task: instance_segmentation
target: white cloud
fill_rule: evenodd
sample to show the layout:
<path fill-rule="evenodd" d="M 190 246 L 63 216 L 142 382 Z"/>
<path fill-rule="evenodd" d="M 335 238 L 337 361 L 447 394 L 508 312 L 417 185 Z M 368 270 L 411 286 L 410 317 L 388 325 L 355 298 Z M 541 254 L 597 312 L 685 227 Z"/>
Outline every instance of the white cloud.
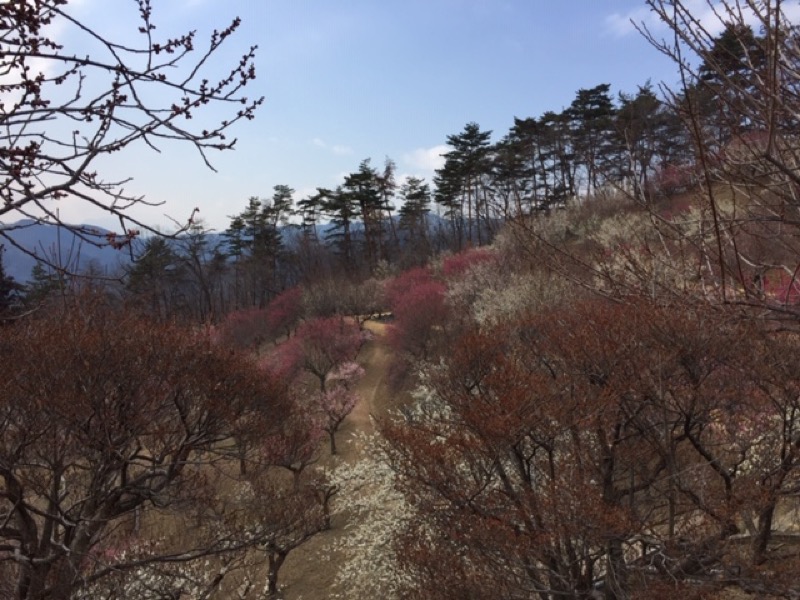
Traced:
<path fill-rule="evenodd" d="M 28 77 L 34 77 L 41 73 L 45 78 L 50 78 L 65 71 L 67 67 L 62 61 L 38 57 L 27 57 L 24 64 L 29 70 Z M 60 18 L 55 18 L 41 29 L 40 34 L 56 44 L 64 44 L 72 28 L 68 19 Z M 17 67 L 0 72 L 0 84 L 7 86 L 16 85 L 22 83 L 22 76 Z M 81 21 L 81 12 L 85 10 L 90 3 L 90 0 L 74 0 L 68 8 L 67 13 Z M 0 94 L 0 104 L 6 102 L 10 104 L 20 101 L 23 96 L 23 91 L 13 91 Z M 64 50 L 63 54 L 78 54 L 73 47 Z M 71 80 L 77 80 L 74 76 Z"/>
<path fill-rule="evenodd" d="M 326 144 L 325 143 L 322 139 L 318 138 L 315 138 L 311 140 L 311 144 L 317 147 L 322 148 L 326 148 Z"/>
<path fill-rule="evenodd" d="M 316 194 L 318 188 L 310 186 L 305 186 L 301 186 L 296 189 L 294 195 L 295 200 L 303 199 Z"/>
<path fill-rule="evenodd" d="M 605 21 L 606 29 L 608 32 L 617 37 L 622 37 L 635 31 L 634 23 L 638 23 L 645 22 L 654 15 L 645 7 L 639 7 L 625 14 L 614 13 L 606 17 Z"/>
<path fill-rule="evenodd" d="M 788 22 L 793 23 L 797 23 L 800 19 L 800 2 L 793 2 L 783 6 L 783 11 Z"/>
<path fill-rule="evenodd" d="M 653 33 L 660 33 L 666 31 L 667 27 L 657 14 L 646 7 L 638 7 L 624 14 L 614 13 L 606 17 L 605 21 L 606 29 L 612 35 L 620 37 L 637 32 L 634 23 L 642 25 Z M 726 2 L 722 0 L 684 0 L 684 5 L 688 11 L 710 35 L 715 36 L 723 31 L 725 22 L 732 20 L 726 10 Z M 788 22 L 796 22 L 800 16 L 800 2 L 794 1 L 783 4 L 784 15 Z M 759 28 L 759 21 L 751 10 L 745 7 L 742 11 L 742 18 L 757 31 Z"/>
<path fill-rule="evenodd" d="M 446 145 L 439 145 L 429 148 L 419 148 L 407 153 L 402 156 L 402 163 L 421 172 L 430 173 L 443 167 L 445 160 L 442 155 L 451 149 Z"/>
<path fill-rule="evenodd" d="M 403 185 L 407 183 L 409 179 L 413 177 L 419 179 L 423 179 L 425 183 L 432 187 L 432 178 L 419 173 L 408 173 L 405 172 L 396 174 L 395 178 L 398 188 Z"/>

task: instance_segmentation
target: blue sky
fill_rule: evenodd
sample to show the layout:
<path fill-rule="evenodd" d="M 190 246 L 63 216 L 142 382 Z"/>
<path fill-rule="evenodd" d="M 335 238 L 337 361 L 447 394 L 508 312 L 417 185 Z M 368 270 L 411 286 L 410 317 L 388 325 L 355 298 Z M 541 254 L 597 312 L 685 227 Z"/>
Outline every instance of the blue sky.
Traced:
<path fill-rule="evenodd" d="M 367 156 L 380 166 L 387 155 L 397 163 L 398 174 L 431 178 L 448 135 L 460 132 L 466 123 L 474 121 L 498 139 L 507 132 L 515 117 L 529 117 L 568 106 L 578 89 L 610 82 L 613 92 L 633 92 L 646 81 L 674 83 L 676 69 L 630 26 L 629 19 L 649 21 L 655 32 L 661 31 L 640 0 L 153 0 L 153 18 L 162 33 L 174 34 L 186 29 L 196 29 L 201 39 L 239 15 L 244 23 L 212 68 L 219 70 L 252 44 L 258 44 L 257 77 L 247 95 L 267 97 L 254 121 L 239 124 L 233 133 L 238 139 L 237 150 L 211 156 L 217 172 L 207 170 L 191 147 L 163 146 L 161 155 L 140 147 L 111 157 L 98 166 L 102 173 L 134 177 L 127 190 L 167 204 L 136 215 L 169 230 L 169 215 L 180 222 L 197 206 L 207 225 L 221 231 L 229 224 L 228 216 L 243 210 L 249 196 L 270 197 L 275 184 L 291 185 L 298 200 L 318 186 L 334 187 Z M 98 28 L 124 36 L 136 26 L 130 0 L 77 0 L 75 10 Z M 66 220 L 106 223 L 82 207 L 66 207 L 61 211 Z"/>

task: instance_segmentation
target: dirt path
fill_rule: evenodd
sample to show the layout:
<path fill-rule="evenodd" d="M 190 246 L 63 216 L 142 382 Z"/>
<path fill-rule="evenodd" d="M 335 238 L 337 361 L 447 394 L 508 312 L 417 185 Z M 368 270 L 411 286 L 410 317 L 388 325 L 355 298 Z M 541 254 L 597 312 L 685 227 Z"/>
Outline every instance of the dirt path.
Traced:
<path fill-rule="evenodd" d="M 372 416 L 384 415 L 391 401 L 386 382 L 390 359 L 390 353 L 385 340 L 386 324 L 370 321 L 364 326 L 374 334 L 374 339 L 366 343 L 359 354 L 358 361 L 366 372 L 356 389 L 359 395 L 359 401 L 336 435 L 339 454 L 335 457 L 325 454 L 319 464 L 329 467 L 340 461 L 355 462 L 361 458 L 362 448 L 353 435 L 359 433 L 370 433 L 374 431 Z M 281 582 L 286 600 L 327 600 L 332 597 L 332 591 L 340 557 L 330 553 L 328 549 L 343 536 L 347 535 L 345 518 L 334 518 L 332 529 L 317 536 L 290 554 L 281 572 Z"/>
<path fill-rule="evenodd" d="M 359 362 L 365 370 L 365 374 L 356 389 L 359 396 L 359 402 L 343 424 L 337 435 L 337 440 L 341 440 L 339 447 L 339 460 L 357 461 L 361 455 L 361 449 L 354 439 L 354 434 L 374 432 L 373 415 L 378 416 L 385 412 L 389 398 L 385 383 L 389 366 L 390 357 L 385 338 L 386 324 L 370 321 L 364 325 L 374 335 L 374 339 L 364 346 L 359 357 Z"/>

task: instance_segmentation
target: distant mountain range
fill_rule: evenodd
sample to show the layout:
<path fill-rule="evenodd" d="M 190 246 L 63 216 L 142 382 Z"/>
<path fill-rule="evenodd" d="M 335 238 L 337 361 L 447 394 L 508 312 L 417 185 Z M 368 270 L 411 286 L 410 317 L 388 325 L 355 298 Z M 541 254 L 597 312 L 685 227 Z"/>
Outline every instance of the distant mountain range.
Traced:
<path fill-rule="evenodd" d="M 68 229 L 51 224 L 39 223 L 32 220 L 25 220 L 1 226 L 0 245 L 4 247 L 3 260 L 6 274 L 12 276 L 18 283 L 25 283 L 31 279 L 31 272 L 39 257 L 69 270 L 79 272 L 91 267 L 111 275 L 132 261 L 128 249 L 117 250 L 109 246 L 98 247 L 82 240 Z M 108 230 L 90 225 L 76 226 L 96 230 L 101 238 Z"/>
<path fill-rule="evenodd" d="M 31 220 L 22 220 L 11 224 L 0 224 L 0 245 L 4 247 L 3 260 L 6 274 L 11 276 L 18 282 L 24 284 L 32 279 L 32 270 L 38 260 L 56 264 L 73 273 L 79 273 L 91 268 L 96 272 L 108 275 L 116 275 L 132 263 L 131 248 L 115 249 L 109 245 L 97 246 L 81 239 L 70 228 Z M 79 224 L 70 227 L 94 231 L 97 240 L 102 240 L 109 230 L 89 224 Z M 290 243 L 301 232 L 296 226 L 281 227 L 281 232 L 285 243 Z M 334 226 L 329 223 L 316 224 L 317 233 L 320 239 L 326 239 Z M 429 214 L 426 219 L 429 230 L 443 226 L 444 220 L 440 217 Z M 208 233 L 208 249 L 224 241 L 222 233 Z M 351 224 L 351 232 L 356 241 L 364 227 L 359 221 Z M 141 251 L 141 240 L 136 240 L 133 250 L 135 254 Z"/>

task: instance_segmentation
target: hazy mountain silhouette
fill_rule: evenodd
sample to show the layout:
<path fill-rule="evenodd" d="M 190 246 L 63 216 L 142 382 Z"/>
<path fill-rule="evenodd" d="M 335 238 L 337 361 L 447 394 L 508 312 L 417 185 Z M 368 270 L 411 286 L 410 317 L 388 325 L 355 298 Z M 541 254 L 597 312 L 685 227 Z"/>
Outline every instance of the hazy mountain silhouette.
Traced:
<path fill-rule="evenodd" d="M 109 246 L 99 247 L 82 240 L 69 229 L 51 224 L 39 223 L 32 220 L 23 220 L 13 223 L 0 226 L 3 232 L 0 242 L 5 250 L 3 257 L 6 273 L 21 283 L 31 280 L 31 272 L 38 258 L 60 266 L 72 272 L 82 272 L 90 268 L 110 275 L 116 273 L 125 265 L 130 263 L 131 257 L 128 249 L 115 249 Z M 90 225 L 81 225 L 77 227 L 95 230 L 101 236 L 108 232 L 106 229 Z"/>

